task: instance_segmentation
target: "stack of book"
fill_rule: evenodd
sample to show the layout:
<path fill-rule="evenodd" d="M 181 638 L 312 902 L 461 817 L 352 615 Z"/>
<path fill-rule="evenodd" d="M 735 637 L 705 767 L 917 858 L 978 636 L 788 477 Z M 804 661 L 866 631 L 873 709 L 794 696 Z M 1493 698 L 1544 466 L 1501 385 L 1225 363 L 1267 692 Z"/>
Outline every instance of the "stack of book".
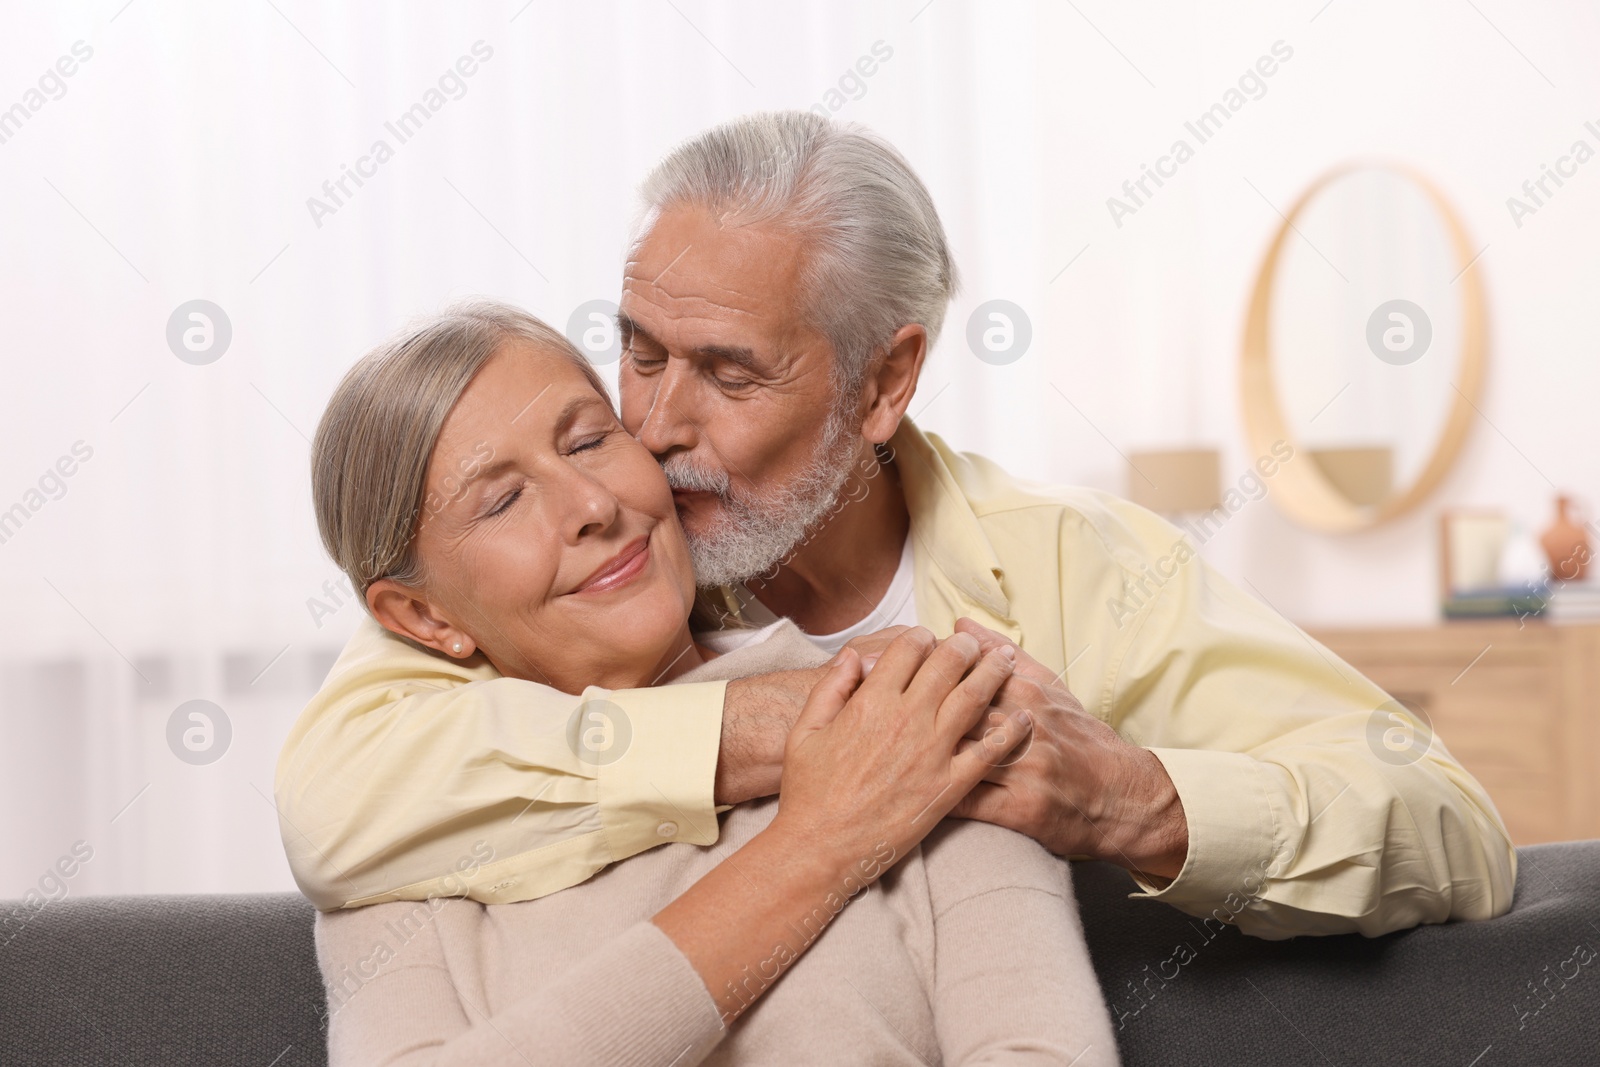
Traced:
<path fill-rule="evenodd" d="M 1474 619 L 1508 617 L 1522 618 L 1539 616 L 1547 612 L 1550 601 L 1537 590 L 1531 590 L 1526 587 L 1514 587 L 1463 591 L 1458 591 L 1443 601 L 1442 610 L 1445 619 Z"/>
<path fill-rule="evenodd" d="M 1553 585 L 1547 595 L 1543 616 L 1553 622 L 1600 622 L 1600 583 L 1592 579 L 1587 581 Z"/>
<path fill-rule="evenodd" d="M 1600 623 L 1600 581 L 1590 580 L 1581 582 L 1553 581 L 1536 585 L 1458 591 L 1444 601 L 1442 606 L 1445 619 L 1465 619 L 1511 617 L 1521 618 L 1538 617 L 1554 623 Z"/>

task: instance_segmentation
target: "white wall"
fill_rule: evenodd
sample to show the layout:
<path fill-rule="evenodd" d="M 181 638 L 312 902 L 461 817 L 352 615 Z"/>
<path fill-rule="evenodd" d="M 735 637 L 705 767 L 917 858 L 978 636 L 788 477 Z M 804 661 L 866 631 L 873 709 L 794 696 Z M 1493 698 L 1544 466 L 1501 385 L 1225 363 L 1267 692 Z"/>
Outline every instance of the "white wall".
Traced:
<path fill-rule="evenodd" d="M 1579 5 L 1318 3 L 1230 6 L 1227 13 L 1150 4 L 1142 18 L 1124 9 L 1080 7 L 1128 58 L 1126 63 L 1069 7 L 1052 10 L 1037 38 L 1041 52 L 1060 59 L 1039 65 L 1046 134 L 1055 138 L 1046 162 L 1056 263 L 1089 243 L 1089 251 L 1050 289 L 1047 308 L 1055 342 L 1042 362 L 1120 449 L 1211 441 L 1225 448 L 1224 473 L 1245 471 L 1250 460 L 1240 430 L 1235 370 L 1246 302 L 1266 244 L 1299 191 L 1331 164 L 1352 157 L 1382 156 L 1416 165 L 1444 187 L 1480 248 L 1490 330 L 1490 371 L 1486 402 L 1459 464 L 1439 492 L 1414 514 L 1368 533 L 1332 538 L 1300 531 L 1269 506 L 1248 507 L 1206 549 L 1229 574 L 1246 577 L 1278 608 L 1300 622 L 1428 621 L 1436 616 L 1435 522 L 1440 507 L 1464 505 L 1502 506 L 1536 530 L 1548 523 L 1557 487 L 1595 499 L 1600 488 L 1600 452 L 1592 414 L 1600 389 L 1595 322 L 1600 286 L 1600 161 L 1591 161 L 1535 215 L 1516 227 L 1504 202 L 1581 137 L 1600 150 L 1596 87 L 1600 74 L 1588 55 L 1600 37 L 1600 14 Z M 1103 203 L 1279 39 L 1294 49 L 1259 100 L 1252 100 L 1142 209 L 1117 229 Z M 1059 457 L 1041 468 L 1049 477 L 1122 486 L 1121 460 L 1067 408 L 1057 412 Z"/>
<path fill-rule="evenodd" d="M 0 44 L 0 109 L 9 107 L 81 39 L 94 53 L 0 148 L 5 414 L 0 429 L 0 511 L 18 501 L 80 439 L 94 453 L 0 550 L 0 895 L 20 894 L 80 838 L 95 848 L 72 893 L 289 888 L 270 800 L 274 756 L 288 725 L 358 616 L 353 604 L 316 623 L 306 605 L 336 573 L 319 550 L 308 502 L 307 439 L 341 370 L 405 318 L 474 291 L 510 298 L 559 323 L 583 300 L 615 296 L 632 183 L 673 143 L 720 119 L 758 108 L 813 106 L 880 40 L 894 52 L 838 112 L 882 130 L 919 166 L 942 209 L 967 280 L 915 407 L 925 425 L 1034 477 L 1123 489 L 1122 450 L 1203 442 L 1225 449 L 1225 474 L 1245 469 L 1233 374 L 1246 296 L 1278 215 L 1250 185 L 1282 209 L 1317 172 L 1350 155 L 1390 155 L 1418 165 L 1446 186 L 1480 246 L 1492 328 L 1490 395 L 1459 468 L 1421 512 L 1375 532 L 1336 539 L 1299 531 L 1264 502 L 1238 515 L 1205 551 L 1299 622 L 1425 620 L 1433 616 L 1433 517 L 1444 504 L 1499 504 L 1540 526 L 1555 486 L 1597 496 L 1600 474 L 1590 413 L 1600 389 L 1593 321 L 1600 282 L 1600 162 L 1592 162 L 1518 229 L 1504 200 L 1600 121 L 1600 15 L 1582 5 L 1312 3 L 1150 4 L 870 3 L 478 4 L 392 15 L 387 5 L 106 3 L 82 6 L 9 5 Z M 1137 214 L 1114 225 L 1105 203 L 1279 39 L 1294 52 L 1253 101 Z M 963 343 L 971 309 L 993 297 L 1021 304 L 1034 324 L 1033 348 L 1010 367 L 979 362 Z M 231 348 L 207 367 L 180 363 L 165 343 L 168 315 L 195 297 L 219 303 L 233 324 Z M 234 730 L 226 756 L 207 767 L 180 763 L 164 739 L 169 715 L 190 698 L 222 705 Z M 480 39 L 494 54 L 406 144 L 383 130 Z M 395 156 L 318 227 L 305 202 L 385 136 Z"/>

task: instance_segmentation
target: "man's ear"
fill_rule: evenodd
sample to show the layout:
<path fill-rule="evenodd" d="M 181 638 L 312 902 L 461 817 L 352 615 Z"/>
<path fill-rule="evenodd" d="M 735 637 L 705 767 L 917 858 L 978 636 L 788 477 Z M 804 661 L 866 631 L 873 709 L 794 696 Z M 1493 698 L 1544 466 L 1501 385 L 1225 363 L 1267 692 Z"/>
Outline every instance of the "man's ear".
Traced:
<path fill-rule="evenodd" d="M 898 329 L 891 339 L 886 353 L 876 365 L 863 386 L 863 437 L 874 444 L 885 444 L 895 433 L 916 389 L 927 352 L 927 331 L 921 324 L 909 324 Z"/>
<path fill-rule="evenodd" d="M 456 659 L 466 659 L 476 652 L 476 644 L 470 636 L 438 614 L 433 605 L 423 598 L 420 591 L 385 577 L 374 582 L 367 589 L 366 598 L 373 615 L 387 630 Z"/>

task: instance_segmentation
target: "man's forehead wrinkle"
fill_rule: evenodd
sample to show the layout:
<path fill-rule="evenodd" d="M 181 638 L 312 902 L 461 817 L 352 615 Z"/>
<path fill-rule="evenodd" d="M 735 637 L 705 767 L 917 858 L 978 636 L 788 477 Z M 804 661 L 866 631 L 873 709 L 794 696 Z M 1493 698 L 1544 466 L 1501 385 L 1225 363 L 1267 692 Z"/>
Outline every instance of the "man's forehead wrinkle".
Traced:
<path fill-rule="evenodd" d="M 654 281 L 630 276 L 627 288 L 636 290 L 643 299 L 668 309 L 675 318 L 690 318 L 707 317 L 704 312 L 711 310 L 742 316 L 758 316 L 760 300 L 750 294 L 715 284 L 706 284 L 698 291 L 682 291 L 683 286 L 673 286 L 674 276 Z"/>
<path fill-rule="evenodd" d="M 804 235 L 766 229 L 735 236 L 729 231 L 746 228 L 728 219 L 704 218 L 711 226 L 698 229 L 681 217 L 659 221 L 655 230 L 632 247 L 624 274 L 623 316 L 644 335 L 671 350 L 720 345 L 749 348 L 761 353 L 771 373 L 785 379 L 802 369 L 800 355 L 815 346 L 815 327 L 806 320 L 797 245 Z M 742 334 L 747 328 L 757 332 L 746 336 L 730 335 L 730 327 Z"/>
<path fill-rule="evenodd" d="M 681 269 L 651 280 L 650 284 L 673 298 L 692 298 L 703 295 L 710 300 L 719 294 L 727 294 L 752 301 L 758 297 L 754 294 L 747 293 L 706 274 L 696 275 Z M 682 291 L 685 284 L 696 290 L 686 294 Z"/>
<path fill-rule="evenodd" d="M 651 279 L 652 283 L 659 283 L 662 278 L 669 274 L 672 270 L 689 252 L 693 247 L 693 243 L 689 242 L 680 250 L 674 258 Z"/>
<path fill-rule="evenodd" d="M 712 289 L 727 289 L 729 278 L 739 279 L 749 272 L 749 256 L 729 253 L 728 249 L 720 249 L 714 244 L 710 247 L 698 246 L 693 242 L 684 242 L 681 248 L 664 247 L 659 254 L 647 258 L 638 257 L 627 264 L 626 277 L 630 280 L 638 280 L 672 293 L 675 280 L 680 286 L 685 283 Z"/>
<path fill-rule="evenodd" d="M 654 342 L 672 350 L 696 350 L 723 347 L 746 347 L 745 342 L 728 339 L 729 315 L 705 314 L 703 306 L 695 311 L 678 314 L 670 312 L 664 319 L 647 327 L 641 322 L 640 326 Z"/>
<path fill-rule="evenodd" d="M 727 241 L 701 234 L 696 240 L 658 233 L 646 238 L 634 247 L 625 268 L 625 278 L 652 284 L 670 292 L 670 278 L 682 279 L 709 290 L 717 289 L 743 297 L 750 295 L 733 287 L 752 274 L 772 276 L 773 251 L 769 241 L 757 237 L 755 242 L 737 238 Z M 719 231 L 730 228 L 719 225 Z"/>

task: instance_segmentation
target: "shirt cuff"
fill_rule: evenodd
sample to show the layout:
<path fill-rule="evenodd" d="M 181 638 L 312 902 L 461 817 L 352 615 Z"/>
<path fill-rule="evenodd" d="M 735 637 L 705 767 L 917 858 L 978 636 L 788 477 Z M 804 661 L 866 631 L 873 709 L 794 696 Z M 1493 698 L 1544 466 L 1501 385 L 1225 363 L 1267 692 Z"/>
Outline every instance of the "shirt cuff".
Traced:
<path fill-rule="evenodd" d="M 704 845 L 715 844 L 720 828 L 714 812 L 714 782 L 720 746 L 726 680 L 620 691 L 588 690 L 584 693 L 588 716 L 598 711 L 611 720 L 609 746 L 623 745 L 622 754 L 613 756 L 608 748 L 579 757 L 596 762 L 600 817 L 613 863 L 666 842 L 683 842 Z M 582 748 L 582 731 L 569 731 L 569 737 L 576 736 Z M 603 731 L 607 724 L 597 719 L 594 725 Z"/>
<path fill-rule="evenodd" d="M 1136 874 L 1132 877 L 1143 892 L 1130 894 L 1131 899 L 1158 899 L 1192 914 L 1209 913 L 1219 908 L 1230 916 L 1261 897 L 1278 850 L 1269 791 L 1273 788 L 1269 769 L 1253 758 L 1239 753 L 1202 750 L 1152 748 L 1174 784 L 1184 810 L 1188 835 L 1188 850 L 1184 865 L 1171 883 L 1161 888 Z"/>

